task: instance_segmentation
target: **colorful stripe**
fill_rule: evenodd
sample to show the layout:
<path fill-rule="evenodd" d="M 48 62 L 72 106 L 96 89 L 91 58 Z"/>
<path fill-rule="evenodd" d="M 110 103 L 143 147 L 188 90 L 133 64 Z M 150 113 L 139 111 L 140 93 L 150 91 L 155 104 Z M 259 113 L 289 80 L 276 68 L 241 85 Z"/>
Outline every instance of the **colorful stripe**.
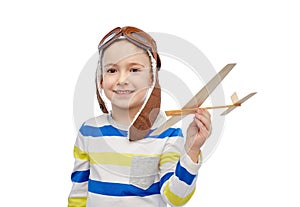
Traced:
<path fill-rule="evenodd" d="M 156 129 L 150 130 L 150 131 L 147 136 L 147 138 L 160 138 L 175 137 L 183 137 L 182 130 L 179 128 L 170 128 L 168 129 L 162 133 L 158 135 L 154 136 L 148 136 Z"/>
<path fill-rule="evenodd" d="M 81 150 L 76 146 L 74 146 L 74 157 L 81 160 L 88 160 L 88 157 L 87 153 Z"/>
<path fill-rule="evenodd" d="M 127 137 L 127 131 L 121 130 L 116 128 L 111 125 L 106 125 L 101 127 L 97 127 L 85 125 L 83 125 L 80 129 L 80 133 L 84 136 L 98 137 L 109 136 Z M 148 134 L 145 138 L 158 138 L 177 137 L 184 137 L 180 128 L 170 128 L 168 129 L 159 135 L 155 136 L 148 136 L 155 130 L 150 130 Z"/>
<path fill-rule="evenodd" d="M 110 196 L 142 196 L 140 197 L 148 196 L 156 194 L 160 194 L 160 190 L 164 183 L 175 173 L 171 172 L 170 172 L 166 174 L 161 178 L 160 182 L 154 183 L 147 189 L 145 190 L 130 184 L 115 183 L 109 182 L 105 182 L 89 179 L 88 182 L 88 191 L 93 193 Z"/>
<path fill-rule="evenodd" d="M 127 131 L 121 130 L 114 127 L 110 125 L 106 125 L 101 127 L 97 127 L 85 125 L 84 125 L 79 129 L 80 133 L 84 136 L 98 137 L 105 136 L 114 136 L 127 137 Z"/>
<path fill-rule="evenodd" d="M 192 192 L 186 196 L 182 198 L 175 194 L 171 191 L 169 185 L 169 181 L 166 185 L 164 192 L 164 193 L 170 202 L 171 203 L 175 206 L 181 206 L 187 203 L 190 199 L 194 193 L 195 191 L 195 187 Z"/>
<path fill-rule="evenodd" d="M 151 185 L 148 189 L 144 190 L 133 185 L 129 184 L 114 183 L 108 182 L 103 182 L 89 179 L 88 186 L 88 191 L 93 193 L 110 196 L 142 196 L 140 197 L 148 196 L 156 194 L 160 194 L 160 190 L 159 183 L 155 183 Z"/>
<path fill-rule="evenodd" d="M 68 207 L 86 207 L 86 203 L 87 197 L 69 197 L 68 200 Z"/>
<path fill-rule="evenodd" d="M 179 160 L 180 154 L 181 153 L 173 152 L 169 152 L 162 154 L 160 158 L 160 165 L 167 164 L 165 163 L 172 162 L 177 162 Z"/>
<path fill-rule="evenodd" d="M 77 182 L 79 183 L 88 181 L 90 173 L 90 170 L 87 170 L 83 171 L 76 171 L 72 173 L 71 178 L 72 182 Z"/>
<path fill-rule="evenodd" d="M 175 172 L 175 175 L 182 181 L 189 185 L 191 185 L 193 181 L 196 176 L 197 175 L 194 175 L 188 172 L 185 168 L 180 165 L 180 161 L 178 161 Z"/>
<path fill-rule="evenodd" d="M 109 164 L 123 166 L 131 166 L 132 161 L 132 157 L 158 157 L 161 155 L 157 154 L 131 154 L 125 153 L 107 152 L 91 152 L 90 154 L 89 152 L 90 162 L 92 164 Z"/>
<path fill-rule="evenodd" d="M 172 172 L 168 172 L 170 173 L 166 173 L 160 180 L 160 189 L 166 181 L 175 173 Z"/>

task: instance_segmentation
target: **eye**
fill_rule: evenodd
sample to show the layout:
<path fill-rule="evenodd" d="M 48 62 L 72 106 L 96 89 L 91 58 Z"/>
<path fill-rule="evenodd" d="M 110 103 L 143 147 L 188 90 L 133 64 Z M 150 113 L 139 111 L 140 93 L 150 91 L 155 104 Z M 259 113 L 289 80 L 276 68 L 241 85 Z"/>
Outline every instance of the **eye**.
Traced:
<path fill-rule="evenodd" d="M 138 68 L 132 68 L 131 67 L 130 72 L 139 72 L 141 70 Z"/>
<path fill-rule="evenodd" d="M 117 71 L 118 70 L 114 68 L 110 68 L 105 71 L 108 73 L 116 73 Z"/>

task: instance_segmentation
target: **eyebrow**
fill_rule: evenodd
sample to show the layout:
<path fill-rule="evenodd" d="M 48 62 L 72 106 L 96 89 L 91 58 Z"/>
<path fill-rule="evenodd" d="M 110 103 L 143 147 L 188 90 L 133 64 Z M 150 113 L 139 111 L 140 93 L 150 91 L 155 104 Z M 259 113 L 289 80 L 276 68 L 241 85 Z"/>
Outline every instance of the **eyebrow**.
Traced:
<path fill-rule="evenodd" d="M 138 65 L 144 67 L 146 67 L 144 65 L 140 63 L 133 62 L 128 64 L 129 66 Z"/>
<path fill-rule="evenodd" d="M 144 67 L 145 67 L 143 64 L 135 62 L 130 63 L 128 65 L 129 67 L 134 65 L 138 65 Z M 111 63 L 107 63 L 109 64 L 104 65 L 105 68 L 113 66 L 118 66 L 118 64 Z"/>
<path fill-rule="evenodd" d="M 105 68 L 113 66 L 117 66 L 117 64 L 109 63 L 103 66 L 105 67 Z"/>

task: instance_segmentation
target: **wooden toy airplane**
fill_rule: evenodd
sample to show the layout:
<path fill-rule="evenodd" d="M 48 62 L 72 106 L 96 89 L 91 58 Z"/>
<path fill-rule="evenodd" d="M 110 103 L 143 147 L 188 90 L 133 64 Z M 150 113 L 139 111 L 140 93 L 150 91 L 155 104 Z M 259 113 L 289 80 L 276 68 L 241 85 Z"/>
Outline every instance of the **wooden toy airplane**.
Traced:
<path fill-rule="evenodd" d="M 191 113 L 194 113 L 196 109 L 200 107 L 202 104 L 213 91 L 221 82 L 233 68 L 236 64 L 234 63 L 230 63 L 232 64 L 228 64 L 218 73 L 195 95 L 187 104 L 183 106 L 181 110 L 175 110 L 178 115 L 172 115 L 172 117 L 167 120 L 150 134 L 151 135 L 153 136 L 158 135 L 167 129 L 175 124 L 187 115 Z M 227 108 L 225 107 L 229 108 L 221 114 L 223 115 L 227 114 L 247 100 L 251 97 L 257 93 L 250 93 L 250 94 L 243 98 L 239 100 L 236 94 L 235 93 L 232 97 L 233 104 L 232 105 L 222 106 L 208 107 L 211 108 Z"/>
<path fill-rule="evenodd" d="M 220 115 L 225 115 L 229 113 L 237 107 L 241 106 L 242 102 L 243 103 L 251 97 L 257 93 L 255 92 L 251 93 L 241 99 L 238 99 L 236 92 L 231 96 L 232 103 L 231 105 L 215 106 L 204 107 L 200 107 L 200 109 L 210 109 L 225 108 L 229 108 Z M 191 114 L 195 113 L 199 108 L 192 108 L 188 109 L 174 110 L 165 111 L 166 115 L 169 116 L 180 116 L 184 115 Z"/>

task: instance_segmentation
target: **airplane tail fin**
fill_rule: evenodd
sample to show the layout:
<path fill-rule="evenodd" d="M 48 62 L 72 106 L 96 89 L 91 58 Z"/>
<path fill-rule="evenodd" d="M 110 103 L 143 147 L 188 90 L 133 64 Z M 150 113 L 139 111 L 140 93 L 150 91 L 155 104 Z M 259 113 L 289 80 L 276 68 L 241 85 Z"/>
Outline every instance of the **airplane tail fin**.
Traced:
<path fill-rule="evenodd" d="M 233 104 L 235 107 L 231 107 L 224 111 L 221 115 L 224 116 L 222 115 L 227 115 L 229 113 L 237 107 L 239 106 L 254 95 L 257 93 L 255 92 L 251 93 L 241 99 L 239 99 L 235 91 L 231 97 L 231 99 L 233 103 Z"/>

